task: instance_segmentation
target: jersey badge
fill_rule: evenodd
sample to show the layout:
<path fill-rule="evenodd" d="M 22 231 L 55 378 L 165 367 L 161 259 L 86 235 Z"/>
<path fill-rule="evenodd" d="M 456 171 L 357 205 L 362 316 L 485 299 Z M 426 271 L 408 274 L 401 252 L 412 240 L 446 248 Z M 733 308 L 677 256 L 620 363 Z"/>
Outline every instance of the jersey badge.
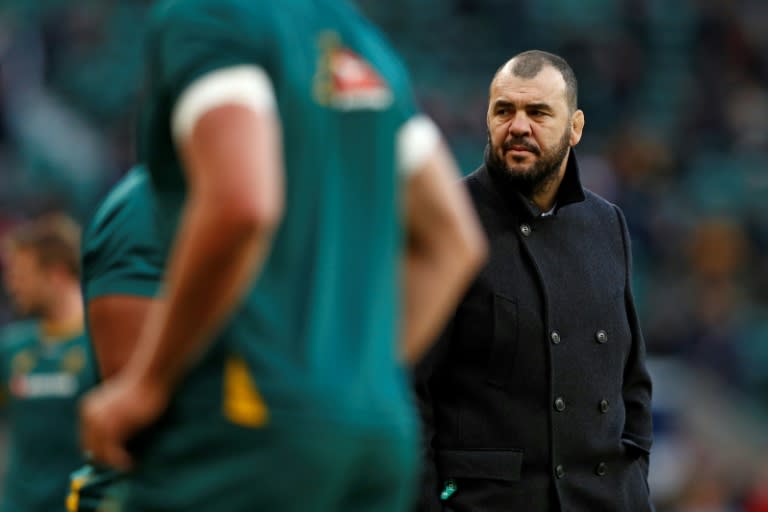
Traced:
<path fill-rule="evenodd" d="M 317 102 L 324 106 L 344 111 L 363 110 L 385 110 L 393 103 L 393 94 L 387 83 L 368 61 L 359 55 L 341 44 L 340 37 L 335 32 L 327 31 L 319 36 L 318 43 L 320 51 L 320 57 L 314 83 L 314 95 Z"/>

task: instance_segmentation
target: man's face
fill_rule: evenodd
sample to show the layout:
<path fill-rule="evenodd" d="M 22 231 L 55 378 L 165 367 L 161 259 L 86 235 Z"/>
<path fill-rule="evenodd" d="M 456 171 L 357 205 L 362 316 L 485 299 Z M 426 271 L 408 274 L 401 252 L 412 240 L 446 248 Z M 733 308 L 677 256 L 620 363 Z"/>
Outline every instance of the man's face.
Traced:
<path fill-rule="evenodd" d="M 16 248 L 8 248 L 4 254 L 4 284 L 17 309 L 24 314 L 38 315 L 43 313 L 46 307 L 48 294 L 51 286 L 46 270 L 42 268 L 36 253 L 30 249 Z"/>
<path fill-rule="evenodd" d="M 507 67 L 497 77 L 491 87 L 487 122 L 492 161 L 509 172 L 510 178 L 531 190 L 535 190 L 556 175 L 568 153 L 569 148 L 577 143 L 581 134 L 581 124 L 573 120 L 582 115 L 580 111 L 571 114 L 566 98 L 566 86 L 562 75 L 552 66 L 544 66 L 534 78 L 523 78 L 515 76 Z"/>

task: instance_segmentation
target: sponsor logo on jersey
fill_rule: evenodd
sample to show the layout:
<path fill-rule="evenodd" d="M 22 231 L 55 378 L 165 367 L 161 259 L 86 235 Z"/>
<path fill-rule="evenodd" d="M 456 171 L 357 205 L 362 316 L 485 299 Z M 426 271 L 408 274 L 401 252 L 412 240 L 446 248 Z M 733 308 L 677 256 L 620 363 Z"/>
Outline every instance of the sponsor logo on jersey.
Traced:
<path fill-rule="evenodd" d="M 70 373 L 58 372 L 56 373 L 44 373 L 36 374 L 16 375 L 11 378 L 10 385 L 10 391 L 13 396 L 24 399 L 35 398 L 49 398 L 70 397 L 76 394 L 78 390 L 78 385 L 77 378 Z"/>
<path fill-rule="evenodd" d="M 333 32 L 324 32 L 319 36 L 320 59 L 314 85 L 314 94 L 316 101 L 322 105 L 341 110 L 384 110 L 392 104 L 393 96 L 391 89 L 385 81 L 369 62 L 353 51 L 341 45 L 339 35 Z"/>

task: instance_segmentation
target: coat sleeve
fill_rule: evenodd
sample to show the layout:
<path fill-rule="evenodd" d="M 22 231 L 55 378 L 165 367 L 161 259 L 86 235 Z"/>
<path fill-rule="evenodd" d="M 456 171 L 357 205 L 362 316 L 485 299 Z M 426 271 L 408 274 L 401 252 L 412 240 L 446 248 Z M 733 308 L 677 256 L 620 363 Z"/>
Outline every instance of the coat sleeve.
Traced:
<path fill-rule="evenodd" d="M 421 454 L 422 472 L 417 504 L 415 512 L 439 512 L 443 511 L 440 495 L 442 488 L 437 468 L 434 446 L 434 441 L 436 429 L 431 382 L 435 369 L 439 366 L 450 340 L 453 323 L 451 320 L 438 340 L 427 354 L 416 366 L 413 373 L 413 385 L 421 421 Z"/>
<path fill-rule="evenodd" d="M 646 367 L 646 348 L 640 327 L 633 296 L 631 283 L 632 271 L 632 261 L 629 234 L 625 219 L 621 211 L 616 207 L 616 212 L 620 222 L 625 256 L 626 279 L 625 290 L 625 299 L 627 315 L 632 335 L 632 347 L 624 369 L 623 398 L 626 411 L 626 418 L 622 436 L 622 441 L 632 449 L 636 449 L 647 478 L 649 458 L 652 442 L 652 417 L 651 404 L 652 386 L 649 374 Z"/>

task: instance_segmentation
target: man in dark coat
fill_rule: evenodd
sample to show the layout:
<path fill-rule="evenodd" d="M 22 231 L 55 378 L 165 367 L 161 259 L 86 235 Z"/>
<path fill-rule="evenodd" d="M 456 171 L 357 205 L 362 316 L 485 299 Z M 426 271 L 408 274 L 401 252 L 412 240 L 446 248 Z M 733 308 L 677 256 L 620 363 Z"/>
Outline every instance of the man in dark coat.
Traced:
<path fill-rule="evenodd" d="M 617 207 L 582 187 L 573 148 L 580 140 L 585 116 L 577 107 L 577 86 L 573 71 L 562 58 L 543 52 L 530 50 L 515 57 L 499 69 L 491 85 L 487 118 L 489 141 L 484 165 L 465 179 L 491 244 L 490 260 L 464 298 L 439 343 L 416 370 L 415 381 L 425 426 L 426 473 L 419 511 L 426 512 L 644 512 L 652 510 L 647 482 L 651 437 L 651 383 L 645 365 L 645 349 L 632 298 L 629 237 L 623 215 Z"/>

